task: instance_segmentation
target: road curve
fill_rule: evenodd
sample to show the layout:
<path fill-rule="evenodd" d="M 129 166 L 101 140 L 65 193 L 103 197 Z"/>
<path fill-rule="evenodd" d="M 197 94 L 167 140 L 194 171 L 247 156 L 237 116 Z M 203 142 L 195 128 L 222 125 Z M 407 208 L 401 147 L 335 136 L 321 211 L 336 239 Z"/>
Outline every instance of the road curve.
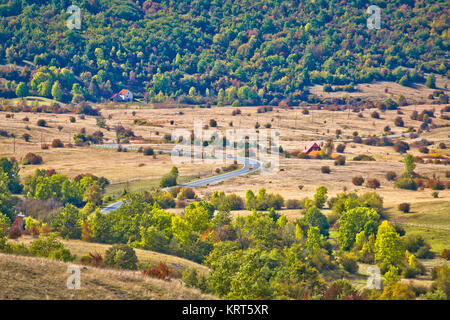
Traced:
<path fill-rule="evenodd" d="M 238 170 L 194 181 L 184 184 L 178 186 L 195 188 L 219 183 L 228 179 L 230 179 L 238 176 L 245 175 L 258 170 L 261 168 L 261 161 L 255 159 L 242 157 L 236 157 L 232 156 L 226 158 L 230 159 L 235 160 L 239 163 L 244 165 L 244 167 Z M 115 210 L 119 209 L 122 205 L 124 201 L 119 201 L 109 205 L 101 210 L 102 213 L 106 213 Z M 96 147 L 109 148 L 113 149 L 119 146 L 116 144 L 99 144 L 93 146 Z M 156 152 L 170 153 L 173 151 L 165 150 L 153 150 Z M 127 149 L 132 150 L 137 150 L 137 147 L 126 147 Z M 225 155 L 216 155 L 216 157 L 225 158 Z"/>

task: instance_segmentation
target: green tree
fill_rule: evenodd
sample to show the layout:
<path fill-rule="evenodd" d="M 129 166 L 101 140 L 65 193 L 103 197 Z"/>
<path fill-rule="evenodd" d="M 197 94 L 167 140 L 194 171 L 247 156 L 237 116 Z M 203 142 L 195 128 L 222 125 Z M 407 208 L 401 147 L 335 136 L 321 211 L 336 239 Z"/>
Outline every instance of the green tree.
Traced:
<path fill-rule="evenodd" d="M 379 227 L 376 238 L 375 247 L 375 259 L 381 266 L 382 270 L 388 270 L 392 266 L 402 266 L 402 260 L 404 256 L 404 248 L 402 240 L 400 239 L 400 235 L 396 232 L 394 227 L 390 225 L 388 221 L 383 221 Z"/>
<path fill-rule="evenodd" d="M 436 80 L 435 75 L 431 73 L 427 78 L 425 85 L 429 88 L 435 89 L 436 87 Z"/>
<path fill-rule="evenodd" d="M 404 176 L 406 177 L 410 177 L 413 175 L 415 167 L 415 162 L 414 157 L 410 154 L 406 154 L 404 158 L 405 169 Z"/>
<path fill-rule="evenodd" d="M 53 85 L 51 90 L 52 98 L 58 101 L 62 101 L 63 96 L 62 93 L 62 89 L 60 84 L 59 81 L 56 81 Z"/>
<path fill-rule="evenodd" d="M 323 207 L 326 202 L 327 198 L 327 188 L 324 186 L 319 186 L 316 190 L 316 192 L 314 196 L 315 204 L 317 207 L 318 208 L 323 208 Z"/>
<path fill-rule="evenodd" d="M 93 184 L 86 188 L 86 189 L 83 195 L 83 201 L 91 203 L 95 205 L 100 205 L 102 202 L 102 189 L 97 185 L 99 184 Z"/>
<path fill-rule="evenodd" d="M 24 97 L 28 95 L 29 93 L 28 87 L 25 82 L 20 82 L 16 89 L 16 95 L 19 97 Z"/>
<path fill-rule="evenodd" d="M 338 237 L 337 241 L 340 246 L 342 250 L 350 250 L 353 246 L 356 240 L 356 236 L 359 232 L 364 231 L 366 236 L 376 233 L 379 223 L 380 217 L 374 209 L 363 207 L 357 207 L 347 211 L 343 213 L 340 219 L 340 224 L 338 232 Z"/>
<path fill-rule="evenodd" d="M 304 218 L 304 221 L 308 223 L 310 226 L 319 228 L 321 234 L 325 236 L 328 236 L 329 225 L 326 216 L 322 214 L 318 208 L 314 206 L 307 208 Z"/>
<path fill-rule="evenodd" d="M 80 239 L 82 230 L 82 222 L 80 214 L 78 209 L 74 206 L 68 203 L 62 210 L 54 219 L 52 223 L 52 228 L 56 231 L 64 238 L 76 239 Z"/>
<path fill-rule="evenodd" d="M 123 269 L 136 270 L 138 265 L 138 260 L 134 249 L 126 245 L 122 244 L 118 244 L 113 246 L 106 251 L 104 261 L 107 266 L 113 267 L 119 269 Z"/>

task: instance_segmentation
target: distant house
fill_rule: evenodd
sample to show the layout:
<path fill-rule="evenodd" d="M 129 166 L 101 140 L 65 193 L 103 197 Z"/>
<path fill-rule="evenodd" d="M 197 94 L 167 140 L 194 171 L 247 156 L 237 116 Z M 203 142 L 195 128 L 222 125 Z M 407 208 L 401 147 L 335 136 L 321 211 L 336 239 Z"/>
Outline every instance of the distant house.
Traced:
<path fill-rule="evenodd" d="M 316 142 L 312 142 L 305 146 L 305 147 L 303 151 L 304 154 L 309 154 L 314 151 L 321 151 L 321 146 Z"/>
<path fill-rule="evenodd" d="M 111 100 L 117 102 L 128 101 L 132 101 L 133 99 L 133 94 L 130 90 L 126 89 L 122 89 L 119 93 L 115 94 L 111 97 Z"/>

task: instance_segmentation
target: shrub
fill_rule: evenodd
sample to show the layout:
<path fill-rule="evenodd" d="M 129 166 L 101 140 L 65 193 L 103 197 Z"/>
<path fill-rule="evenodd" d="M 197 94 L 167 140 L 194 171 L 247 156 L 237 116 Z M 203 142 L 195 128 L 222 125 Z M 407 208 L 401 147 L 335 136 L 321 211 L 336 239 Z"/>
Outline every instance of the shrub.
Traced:
<path fill-rule="evenodd" d="M 377 111 L 373 111 L 371 114 L 371 117 L 375 119 L 379 119 L 380 117 L 378 112 Z"/>
<path fill-rule="evenodd" d="M 404 213 L 408 213 L 410 210 L 410 204 L 408 203 L 402 203 L 398 205 L 398 209 Z"/>
<path fill-rule="evenodd" d="M 429 153 L 429 149 L 427 147 L 423 146 L 419 148 L 419 151 L 422 153 L 427 154 Z"/>
<path fill-rule="evenodd" d="M 148 276 L 162 280 L 170 280 L 170 276 L 173 274 L 173 270 L 168 267 L 166 263 L 160 261 L 157 265 L 149 268 L 142 271 L 143 274 Z"/>
<path fill-rule="evenodd" d="M 408 143 L 407 143 L 403 141 L 397 141 L 394 145 L 394 150 L 397 152 L 401 153 L 405 153 L 410 148 Z"/>
<path fill-rule="evenodd" d="M 429 245 L 425 245 L 421 247 L 420 247 L 416 253 L 416 257 L 420 259 L 433 259 L 435 255 L 434 254 L 431 250 L 431 249 Z"/>
<path fill-rule="evenodd" d="M 329 174 L 331 171 L 329 166 L 322 166 L 321 168 L 321 172 L 325 174 Z"/>
<path fill-rule="evenodd" d="M 48 257 L 51 259 L 56 260 L 67 262 L 75 260 L 76 257 L 75 256 L 71 254 L 70 250 L 66 248 L 60 248 L 50 252 Z"/>
<path fill-rule="evenodd" d="M 402 118 L 400 117 L 396 117 L 394 121 L 394 124 L 399 127 L 403 127 L 404 126 L 404 122 Z"/>
<path fill-rule="evenodd" d="M 14 224 L 11 228 L 9 232 L 8 238 L 11 239 L 18 239 L 21 235 L 22 233 L 19 226 L 16 224 Z"/>
<path fill-rule="evenodd" d="M 33 153 L 27 153 L 24 158 L 22 162 L 23 165 L 38 165 L 42 163 L 43 162 L 42 157 Z"/>
<path fill-rule="evenodd" d="M 409 190 L 417 190 L 417 185 L 414 180 L 414 179 L 406 177 L 403 177 L 396 179 L 394 184 L 397 188 Z"/>
<path fill-rule="evenodd" d="M 440 256 L 441 258 L 446 260 L 450 260 L 450 249 L 445 249 L 441 252 Z"/>
<path fill-rule="evenodd" d="M 337 157 L 339 158 L 336 158 L 334 162 L 335 166 L 344 165 L 345 165 L 346 160 L 345 157 L 341 156 Z"/>
<path fill-rule="evenodd" d="M 147 147 L 143 150 L 143 154 L 147 156 L 151 156 L 154 155 L 154 151 L 153 148 L 149 147 Z"/>
<path fill-rule="evenodd" d="M 357 273 L 358 269 L 359 269 L 358 264 L 355 258 L 348 254 L 345 254 L 345 255 L 341 257 L 340 262 L 344 269 L 345 270 L 350 273 L 354 274 Z"/>
<path fill-rule="evenodd" d="M 446 144 L 442 142 L 440 143 L 439 144 L 439 148 L 442 149 L 446 149 Z"/>
<path fill-rule="evenodd" d="M 164 175 L 161 179 L 160 183 L 160 187 L 164 188 L 169 187 L 176 186 L 177 184 L 177 177 L 169 173 L 169 174 Z"/>
<path fill-rule="evenodd" d="M 443 182 L 442 182 L 438 179 L 429 179 L 426 184 L 427 187 L 433 190 L 444 190 L 445 188 L 445 186 Z"/>
<path fill-rule="evenodd" d="M 64 145 L 61 141 L 60 139 L 54 139 L 52 142 L 52 148 L 63 148 L 64 146 Z"/>
<path fill-rule="evenodd" d="M 44 127 L 48 126 L 47 125 L 46 121 L 42 119 L 39 119 L 37 122 L 37 126 Z"/>
<path fill-rule="evenodd" d="M 138 260 L 134 249 L 126 245 L 122 244 L 117 244 L 119 245 L 114 245 L 106 251 L 104 261 L 105 265 L 108 266 L 119 269 L 137 270 Z"/>
<path fill-rule="evenodd" d="M 354 185 L 359 186 L 361 186 L 364 182 L 365 181 L 363 177 L 361 176 L 357 176 L 353 177 L 352 181 Z"/>
<path fill-rule="evenodd" d="M 89 265 L 94 267 L 101 268 L 104 266 L 103 258 L 101 254 L 97 253 L 88 253 L 81 258 L 81 263 L 85 265 Z"/>
<path fill-rule="evenodd" d="M 375 158 L 371 157 L 373 156 L 365 155 L 358 155 L 353 158 L 353 161 L 375 161 Z"/>
<path fill-rule="evenodd" d="M 373 178 L 372 179 L 368 179 L 366 182 L 366 187 L 376 189 L 380 187 L 380 183 L 377 179 Z"/>
<path fill-rule="evenodd" d="M 76 118 L 74 116 L 70 116 L 69 120 L 71 123 L 75 123 L 76 122 Z"/>
<path fill-rule="evenodd" d="M 40 238 L 33 241 L 31 244 L 29 249 L 31 254 L 38 257 L 49 257 L 52 251 L 56 251 L 62 249 L 64 249 L 64 245 L 59 241 L 58 241 L 54 235 L 43 238 Z M 60 252 L 57 256 L 61 254 L 62 255 L 64 254 Z"/>
<path fill-rule="evenodd" d="M 431 194 L 433 198 L 438 198 L 439 197 L 439 193 L 435 191 L 436 192 L 432 192 L 432 194 Z"/>
<path fill-rule="evenodd" d="M 210 119 L 209 124 L 210 127 L 217 127 L 217 123 L 216 120 L 212 119 Z"/>
<path fill-rule="evenodd" d="M 22 139 L 23 138 L 25 142 L 29 142 L 31 137 L 31 135 L 27 133 L 26 133 L 22 135 Z"/>
<path fill-rule="evenodd" d="M 343 153 L 345 149 L 346 145 L 345 147 L 345 144 L 340 144 L 336 147 L 336 151 L 339 153 Z"/>
<path fill-rule="evenodd" d="M 302 208 L 301 203 L 299 200 L 293 199 L 288 199 L 286 203 L 286 208 L 289 209 L 300 209 Z"/>
<path fill-rule="evenodd" d="M 396 172 L 390 171 L 386 173 L 386 178 L 388 181 L 392 181 L 396 179 L 397 178 L 397 174 L 395 173 Z"/>
<path fill-rule="evenodd" d="M 188 187 L 183 187 L 178 194 L 178 199 L 181 200 L 190 199 L 194 199 L 195 197 L 195 193 L 193 189 Z"/>

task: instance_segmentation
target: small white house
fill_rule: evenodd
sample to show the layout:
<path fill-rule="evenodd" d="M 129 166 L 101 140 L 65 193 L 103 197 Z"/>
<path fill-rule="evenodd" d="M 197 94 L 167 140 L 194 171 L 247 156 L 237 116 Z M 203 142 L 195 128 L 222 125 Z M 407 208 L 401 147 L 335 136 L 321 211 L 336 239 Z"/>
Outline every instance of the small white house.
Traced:
<path fill-rule="evenodd" d="M 122 89 L 119 93 L 115 94 L 111 97 L 111 100 L 118 102 L 123 101 L 132 101 L 133 99 L 133 94 L 130 90 L 126 89 Z"/>

